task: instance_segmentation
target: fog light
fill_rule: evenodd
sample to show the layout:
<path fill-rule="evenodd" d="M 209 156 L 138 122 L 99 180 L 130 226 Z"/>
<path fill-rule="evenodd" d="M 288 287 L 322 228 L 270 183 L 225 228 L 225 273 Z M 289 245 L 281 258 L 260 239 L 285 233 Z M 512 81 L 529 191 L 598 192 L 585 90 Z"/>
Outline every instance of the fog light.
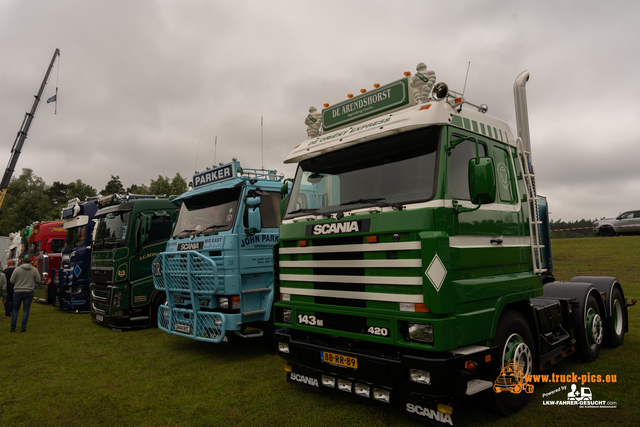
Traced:
<path fill-rule="evenodd" d="M 284 343 L 280 342 L 278 344 L 278 350 L 279 352 L 288 354 L 290 350 L 289 351 L 289 347 L 288 343 Z"/>
<path fill-rule="evenodd" d="M 407 329 L 409 337 L 409 340 L 421 342 L 426 343 L 433 343 L 434 339 L 433 329 L 433 325 L 428 323 L 408 323 L 408 327 Z"/>
<path fill-rule="evenodd" d="M 374 388 L 373 391 L 373 399 L 383 402 L 388 403 L 390 402 L 390 392 L 387 390 L 378 388 Z"/>
<path fill-rule="evenodd" d="M 118 308 L 119 307 L 121 302 L 121 298 L 122 292 L 120 291 L 115 291 L 114 294 L 112 304 L 112 309 Z"/>
<path fill-rule="evenodd" d="M 335 388 L 335 378 L 330 376 L 324 375 L 322 375 L 321 381 L 322 379 L 322 384 L 327 387 L 334 388 Z"/>
<path fill-rule="evenodd" d="M 422 370 L 416 369 L 411 369 L 410 372 L 410 380 L 413 382 L 424 384 L 431 384 L 430 376 L 430 372 Z"/>
<path fill-rule="evenodd" d="M 354 393 L 357 395 L 369 398 L 370 396 L 370 387 L 365 384 L 357 383 L 355 384 Z"/>
<path fill-rule="evenodd" d="M 215 316 L 214 319 L 214 325 L 220 327 L 223 325 L 222 317 L 218 316 Z"/>
<path fill-rule="evenodd" d="M 283 323 L 287 323 L 291 324 L 292 322 L 292 309 L 283 309 L 282 314 L 282 319 Z"/>
<path fill-rule="evenodd" d="M 342 391 L 351 392 L 352 390 L 352 382 L 348 380 L 342 379 L 338 379 L 337 383 L 338 387 L 338 389 Z"/>

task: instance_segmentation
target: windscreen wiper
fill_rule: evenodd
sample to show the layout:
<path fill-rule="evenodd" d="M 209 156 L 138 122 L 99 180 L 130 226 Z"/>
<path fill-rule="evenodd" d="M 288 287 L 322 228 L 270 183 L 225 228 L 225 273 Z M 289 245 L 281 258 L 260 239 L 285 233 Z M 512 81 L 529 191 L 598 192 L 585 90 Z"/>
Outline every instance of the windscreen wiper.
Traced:
<path fill-rule="evenodd" d="M 314 213 L 319 209 L 317 208 L 301 208 L 303 209 L 294 210 L 296 211 L 287 212 L 287 215 L 298 213 Z"/>
<path fill-rule="evenodd" d="M 341 203 L 340 206 L 343 206 L 357 204 L 371 204 L 383 207 L 391 207 L 396 210 L 402 210 L 403 206 L 397 203 L 393 204 L 388 203 L 382 201 L 386 198 L 370 198 L 372 199 L 364 198 L 359 199 L 347 202 Z"/>
<path fill-rule="evenodd" d="M 227 227 L 227 225 L 223 225 L 213 224 L 208 226 L 194 235 L 196 236 L 196 237 L 205 232 L 209 230 L 211 230 L 219 228 L 223 228 Z"/>

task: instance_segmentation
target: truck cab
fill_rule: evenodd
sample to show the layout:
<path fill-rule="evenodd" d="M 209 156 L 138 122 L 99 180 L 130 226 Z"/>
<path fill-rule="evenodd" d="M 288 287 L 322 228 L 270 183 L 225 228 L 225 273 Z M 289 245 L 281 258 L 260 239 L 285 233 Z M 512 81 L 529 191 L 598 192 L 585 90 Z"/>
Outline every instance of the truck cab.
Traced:
<path fill-rule="evenodd" d="M 166 294 L 166 302 L 159 307 L 158 327 L 166 332 L 198 340 L 217 343 L 226 340 L 228 333 L 244 337 L 258 337 L 271 330 L 272 306 L 274 298 L 272 248 L 277 243 L 283 182 L 275 171 L 242 168 L 239 162 L 235 161 L 194 175 L 192 190 L 173 200 L 180 204 L 175 227 L 166 248 L 154 261 L 154 284 L 157 290 Z"/>
<path fill-rule="evenodd" d="M 95 217 L 97 222 L 95 236 L 92 247 L 92 260 L 90 274 L 90 307 L 91 317 L 94 322 L 109 327 L 114 330 L 156 326 L 158 306 L 166 300 L 164 293 L 154 289 L 151 271 L 151 263 L 158 254 L 165 250 L 166 242 L 170 235 L 177 208 L 169 199 L 159 199 L 153 196 L 129 196 L 121 197 L 114 195 L 98 199 L 99 210 Z"/>
<path fill-rule="evenodd" d="M 34 300 L 43 303 L 53 304 L 54 301 L 52 281 L 52 272 L 59 269 L 61 258 L 61 252 L 64 245 L 65 234 L 62 221 L 53 221 L 51 222 L 38 222 L 33 225 L 31 234 L 28 239 L 28 257 L 31 258 L 33 266 L 38 269 L 42 282 L 41 284 L 37 285 L 34 296 Z"/>
<path fill-rule="evenodd" d="M 65 246 L 62 251 L 61 267 L 54 275 L 54 304 L 62 310 L 77 313 L 86 313 L 90 311 L 89 275 L 91 263 L 91 246 L 93 239 L 94 223 L 94 217 L 98 209 L 96 201 L 89 201 L 81 204 L 78 198 L 69 201 L 69 205 L 62 212 L 63 227 L 66 231 Z"/>

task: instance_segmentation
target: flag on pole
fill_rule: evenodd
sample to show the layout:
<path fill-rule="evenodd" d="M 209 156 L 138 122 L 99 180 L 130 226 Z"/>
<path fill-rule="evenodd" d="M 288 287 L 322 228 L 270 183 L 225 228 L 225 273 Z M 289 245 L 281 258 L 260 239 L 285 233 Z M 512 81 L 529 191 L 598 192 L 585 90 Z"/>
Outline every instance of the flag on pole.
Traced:
<path fill-rule="evenodd" d="M 53 96 L 48 99 L 47 98 L 47 103 L 55 102 L 57 99 L 57 94 Z"/>

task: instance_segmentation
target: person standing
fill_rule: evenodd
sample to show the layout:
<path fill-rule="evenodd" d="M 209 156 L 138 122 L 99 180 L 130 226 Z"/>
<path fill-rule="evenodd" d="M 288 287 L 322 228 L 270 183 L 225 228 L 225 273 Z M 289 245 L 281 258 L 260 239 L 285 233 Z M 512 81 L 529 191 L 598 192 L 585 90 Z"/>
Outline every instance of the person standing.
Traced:
<path fill-rule="evenodd" d="M 31 304 L 34 296 L 35 285 L 41 281 L 40 275 L 36 269 L 31 264 L 31 259 L 24 258 L 21 265 L 14 270 L 12 275 L 10 281 L 14 286 L 14 291 L 12 315 L 11 320 L 11 332 L 15 332 L 18 314 L 22 302 L 23 305 L 23 314 L 22 318 L 21 331 L 25 333 Z"/>
<path fill-rule="evenodd" d="M 7 300 L 7 282 L 6 277 L 4 274 L 0 274 L 0 297 L 2 300 L 3 304 L 7 305 L 6 304 Z M 5 311 L 5 315 L 2 317 L 8 317 Z M 0 267 L 1 269 L 1 264 Z"/>
<path fill-rule="evenodd" d="M 6 287 L 6 299 L 4 302 L 5 313 L 5 317 L 9 318 L 12 314 L 13 300 L 13 285 L 10 281 L 11 276 L 15 268 L 15 260 L 9 259 L 7 262 L 7 267 L 2 272 L 6 279 L 7 284 Z"/>

